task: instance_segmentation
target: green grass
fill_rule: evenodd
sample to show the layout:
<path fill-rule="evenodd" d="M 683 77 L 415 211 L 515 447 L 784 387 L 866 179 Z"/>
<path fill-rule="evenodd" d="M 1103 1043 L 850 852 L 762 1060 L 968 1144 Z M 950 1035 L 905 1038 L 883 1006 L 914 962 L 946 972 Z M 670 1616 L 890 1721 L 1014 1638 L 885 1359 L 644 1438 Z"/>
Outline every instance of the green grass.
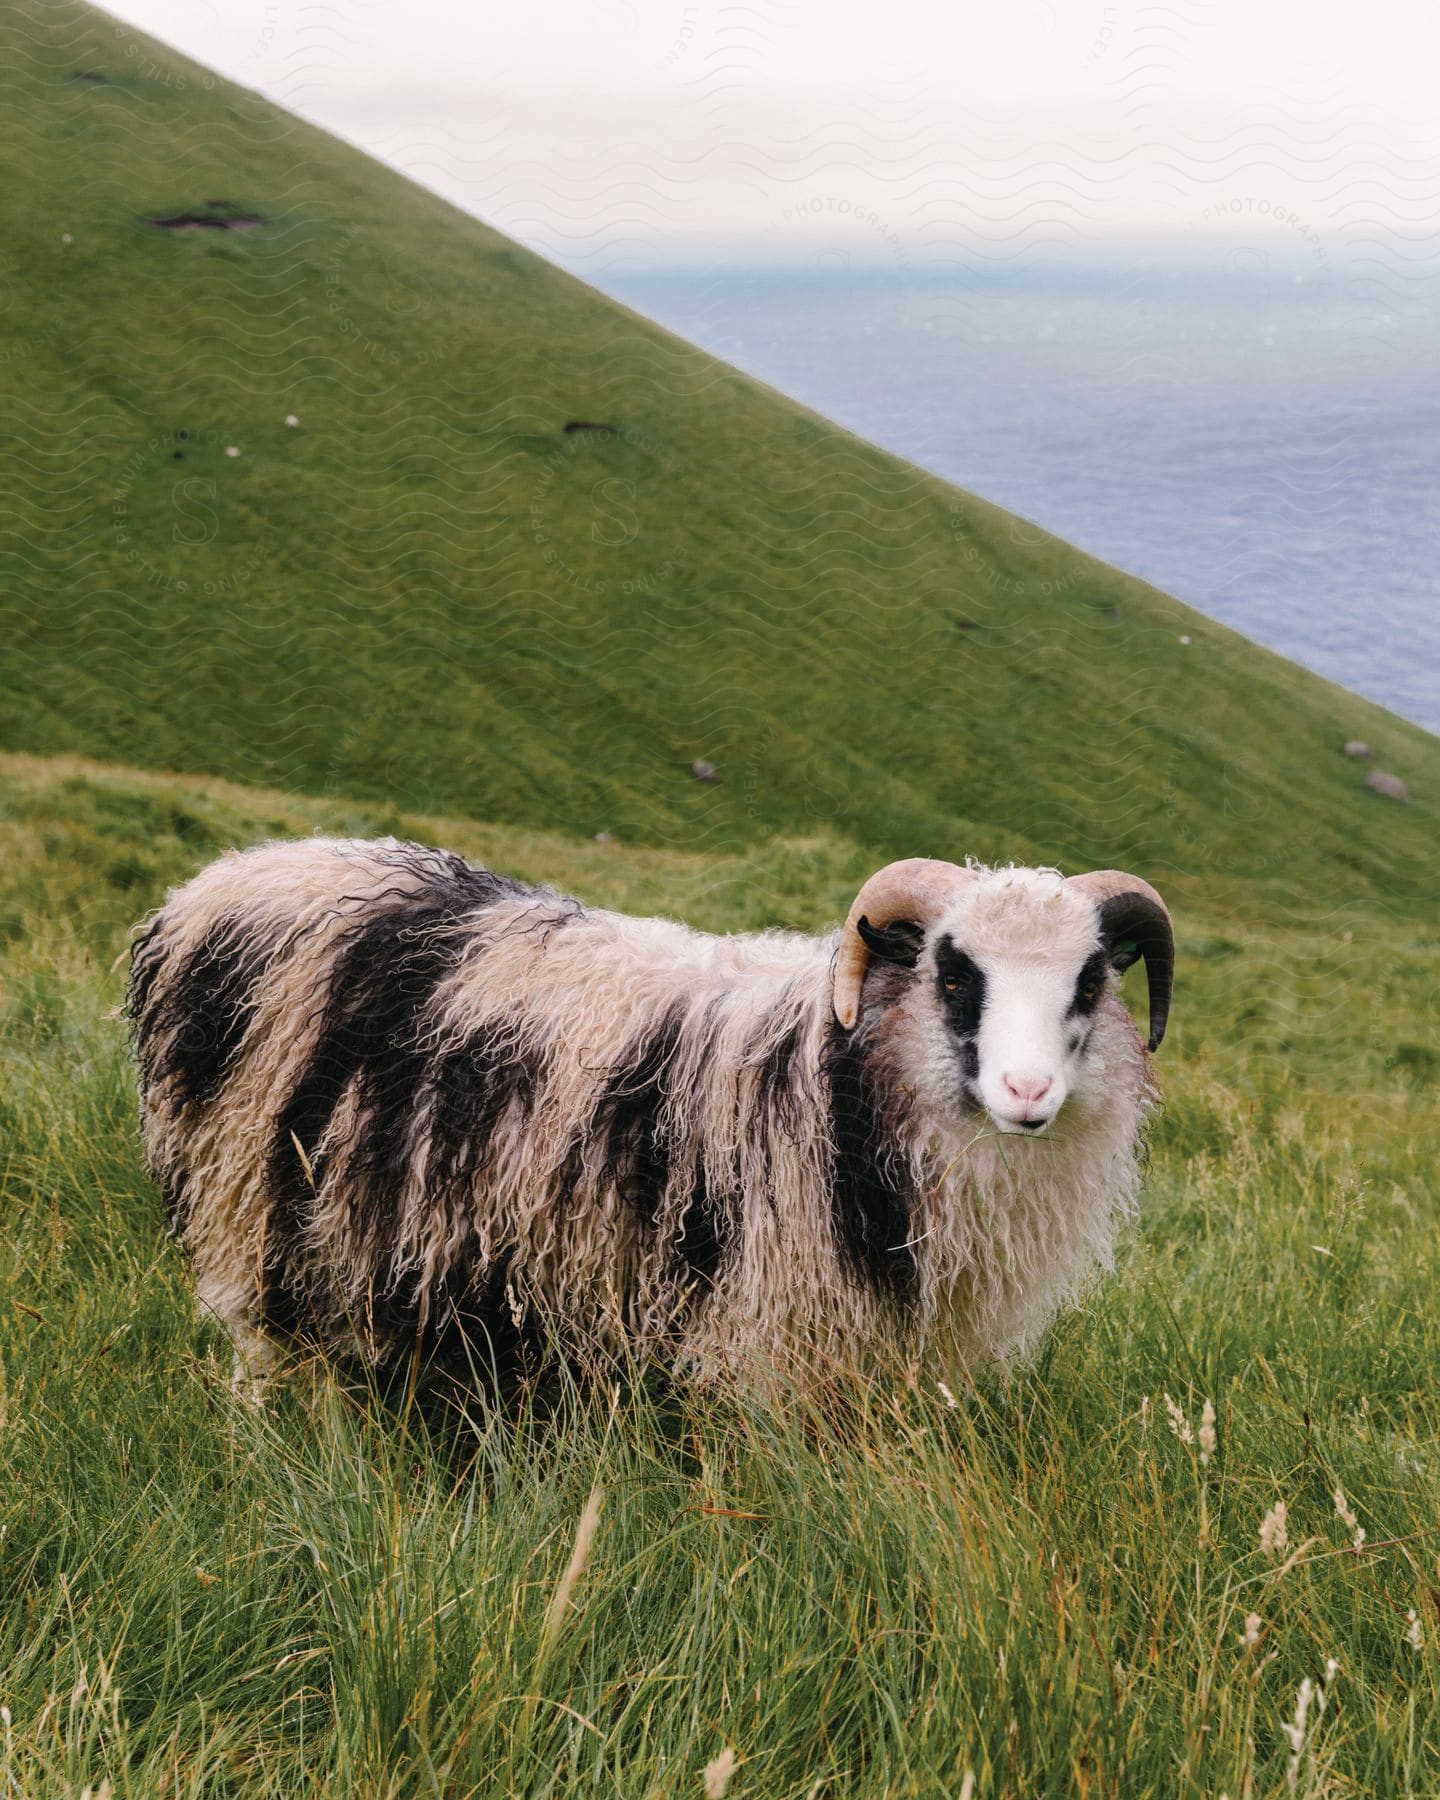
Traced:
<path fill-rule="evenodd" d="M 1340 1663 L 1299 1765 L 1299 1794 L 1430 1794 L 1440 1788 L 1440 1479 L 1434 1167 L 1440 1143 L 1430 1036 L 1437 934 L 1382 919 L 1351 936 L 1236 923 L 1224 893 L 1181 903 L 1182 981 L 1141 1232 L 1081 1311 L 1061 1321 L 1032 1365 L 945 1398 L 939 1367 L 783 1416 L 722 1398 L 565 1392 L 514 1418 L 429 1413 L 324 1380 L 292 1386 L 260 1417 L 231 1401 L 226 1346 L 195 1316 L 185 1270 L 140 1167 L 115 964 L 134 913 L 220 847 L 275 831 L 400 829 L 555 878 L 595 901 L 678 910 L 706 921 L 818 923 L 842 906 L 865 854 L 842 837 L 776 842 L 732 860 L 583 842 L 60 760 L 12 758 L 0 765 L 0 919 L 4 922 L 0 1236 L 0 1697 L 13 1717 L 0 1752 L 0 1794 L 70 1796 L 107 1778 L 117 1795 L 691 1795 L 726 1744 L 739 1755 L 731 1796 L 956 1795 L 968 1770 L 986 1797 L 1288 1795 L 1286 1723 L 1301 1680 Z M 601 1496 L 595 1537 L 548 1651 L 544 1627 L 591 1491 Z M 1169 1430 L 1167 1390 L 1197 1429 L 1204 1398 L 1217 1407 L 1219 1448 L 1207 1466 Z M 1278 1498 L 1288 1503 L 1291 1559 L 1261 1553 L 1259 1520 Z M 1369 1535 L 1357 1557 L 1331 1497 L 1338 1482 Z M 1253 1649 L 1240 1642 L 1248 1613 L 1263 1621 Z"/>
<path fill-rule="evenodd" d="M 73 0 L 0 2 L 0 153 L 7 171 L 0 613 L 8 669 L 0 748 L 91 756 L 523 825 L 718 853 L 833 826 L 874 852 L 1002 855 L 1223 876 L 1415 911 L 1429 900 L 1440 764 L 1436 741 L 1006 513 L 878 451 L 611 303 L 395 174 Z M 255 231 L 166 233 L 149 224 L 216 198 L 263 216 Z M 1339 747 L 1363 736 L 1416 795 L 1408 809 L 1373 795 Z M 613 434 L 562 433 L 575 418 L 613 424 Z M 688 777 L 697 756 L 719 766 L 713 787 Z"/>

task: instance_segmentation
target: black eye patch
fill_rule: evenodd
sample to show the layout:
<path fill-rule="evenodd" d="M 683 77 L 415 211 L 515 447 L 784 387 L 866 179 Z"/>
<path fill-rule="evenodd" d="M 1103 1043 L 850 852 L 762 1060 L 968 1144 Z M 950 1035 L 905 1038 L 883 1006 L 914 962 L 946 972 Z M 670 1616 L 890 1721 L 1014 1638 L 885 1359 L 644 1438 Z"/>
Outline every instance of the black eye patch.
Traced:
<path fill-rule="evenodd" d="M 1102 950 L 1094 953 L 1083 966 L 1077 978 L 1070 1008 L 1071 1016 L 1088 1016 L 1094 1012 L 1104 994 L 1108 961 L 1106 953 Z"/>
<path fill-rule="evenodd" d="M 939 992 L 951 1029 L 959 1036 L 972 1036 L 978 1031 L 985 998 L 986 984 L 984 972 L 946 936 L 937 946 L 936 955 Z"/>

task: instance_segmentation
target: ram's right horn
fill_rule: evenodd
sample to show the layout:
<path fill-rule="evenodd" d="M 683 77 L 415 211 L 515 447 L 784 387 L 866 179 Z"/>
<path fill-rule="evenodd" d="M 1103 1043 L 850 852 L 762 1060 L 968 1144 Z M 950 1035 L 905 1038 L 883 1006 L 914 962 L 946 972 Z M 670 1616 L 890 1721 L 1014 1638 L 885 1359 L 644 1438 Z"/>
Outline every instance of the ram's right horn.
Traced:
<path fill-rule="evenodd" d="M 834 1015 L 845 1030 L 852 1030 L 858 1018 L 862 987 L 872 954 L 859 929 L 862 923 L 876 931 L 903 919 L 925 927 L 962 892 L 979 878 L 975 871 L 938 859 L 910 858 L 888 864 L 866 880 L 850 908 L 838 949 L 832 995 Z"/>

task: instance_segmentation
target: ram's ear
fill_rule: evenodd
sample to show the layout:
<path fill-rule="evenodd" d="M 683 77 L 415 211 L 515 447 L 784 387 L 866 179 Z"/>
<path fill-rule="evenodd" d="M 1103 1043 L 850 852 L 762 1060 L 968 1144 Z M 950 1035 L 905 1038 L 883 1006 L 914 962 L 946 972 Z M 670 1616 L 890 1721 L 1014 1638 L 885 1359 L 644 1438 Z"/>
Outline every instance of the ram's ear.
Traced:
<path fill-rule="evenodd" d="M 1107 942 L 1107 953 L 1110 966 L 1118 973 L 1124 974 L 1142 955 L 1141 945 L 1134 937 L 1123 936 L 1112 942 Z"/>
<path fill-rule="evenodd" d="M 911 969 L 915 967 L 924 945 L 925 929 L 915 922 L 903 920 L 894 921 L 879 930 L 871 926 L 868 919 L 863 916 L 856 923 L 861 938 L 873 957 Z"/>

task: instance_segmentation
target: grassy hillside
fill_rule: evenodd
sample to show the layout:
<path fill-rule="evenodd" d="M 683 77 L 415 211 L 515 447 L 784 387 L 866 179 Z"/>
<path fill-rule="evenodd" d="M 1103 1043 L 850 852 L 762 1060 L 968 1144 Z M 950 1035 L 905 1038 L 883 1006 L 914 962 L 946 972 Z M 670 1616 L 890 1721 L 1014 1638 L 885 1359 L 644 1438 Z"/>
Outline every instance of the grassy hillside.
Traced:
<path fill-rule="evenodd" d="M 68 751 L 501 821 L 715 851 L 833 826 L 875 851 L 1001 854 L 1263 880 L 1296 897 L 1414 907 L 1429 897 L 1440 745 L 1027 525 L 864 444 L 614 305 L 357 153 L 72 0 L 4 0 L 0 10 L 0 142 L 7 179 L 0 621 L 9 656 L 0 743 L 15 750 Z M 1372 795 L 1338 746 L 1350 734 L 1368 738 L 1417 795 L 1408 811 Z M 153 219 L 258 218 L 251 230 L 161 229 Z M 688 776 L 697 756 L 720 768 L 713 787 Z"/>
<path fill-rule="evenodd" d="M 138 1164 L 131 1074 L 113 1008 L 128 922 L 156 893 L 225 845 L 278 831 L 399 829 L 561 881 L 591 900 L 681 911 L 714 923 L 816 922 L 838 910 L 865 859 L 838 835 L 772 842 L 733 867 L 669 850 L 611 846 L 65 760 L 11 757 L 0 760 L 0 1696 L 0 1794 L 60 1798 L 109 1781 L 116 1796 L 695 1795 L 706 1763 L 734 1747 L 730 1800 L 957 1795 L 968 1771 L 992 1798 L 1427 1795 L 1440 1790 L 1440 1410 L 1435 1168 L 1434 928 L 1383 922 L 1309 938 L 1196 899 L 1181 914 L 1188 970 L 1138 1243 L 1028 1368 L 947 1399 L 940 1368 L 856 1398 L 853 1415 L 790 1418 L 634 1393 L 562 1398 L 558 1418 L 436 1420 L 333 1387 L 293 1388 L 261 1417 L 231 1402 L 226 1347 L 194 1315 L 188 1278 Z M 600 1519 L 558 1635 L 547 1649 L 544 1623 L 593 1489 Z M 1339 1662 L 1289 1783 L 1296 1692 Z M 1167 1423 L 1167 1391 L 1195 1434 L 1211 1398 L 1219 1443 L 1207 1463 Z M 1286 1501 L 1289 1550 L 1262 1551 L 1260 1519 Z M 1369 1537 L 1360 1556 L 1333 1500 L 1337 1484 Z"/>

